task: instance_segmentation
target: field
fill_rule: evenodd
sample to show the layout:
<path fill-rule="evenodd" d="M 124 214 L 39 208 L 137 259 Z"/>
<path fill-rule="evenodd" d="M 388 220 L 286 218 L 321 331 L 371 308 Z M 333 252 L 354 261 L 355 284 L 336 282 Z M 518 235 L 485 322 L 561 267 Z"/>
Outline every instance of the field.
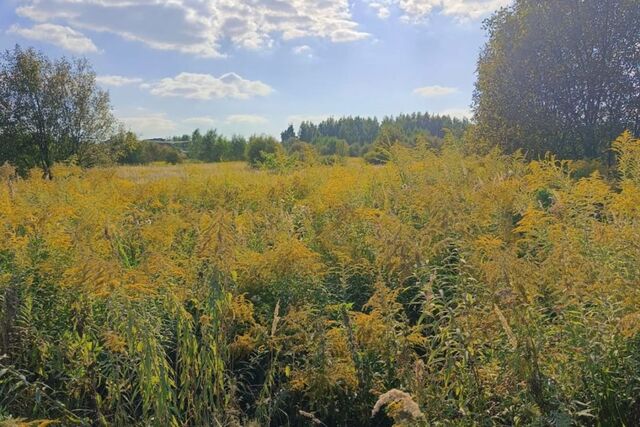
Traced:
<path fill-rule="evenodd" d="M 640 143 L 628 135 L 617 142 L 619 166 L 606 168 L 595 163 L 557 161 L 551 157 L 533 162 L 495 152 L 486 156 L 466 155 L 451 146 L 440 153 L 396 147 L 390 163 L 376 167 L 355 159 L 342 166 L 298 166 L 287 170 L 253 170 L 243 163 L 82 169 L 58 166 L 52 179 L 3 180 L 0 186 L 0 323 L 0 417 L 8 426 L 20 421 L 53 420 L 63 425 L 165 426 L 316 425 L 341 426 L 428 425 L 634 425 L 640 415 Z"/>

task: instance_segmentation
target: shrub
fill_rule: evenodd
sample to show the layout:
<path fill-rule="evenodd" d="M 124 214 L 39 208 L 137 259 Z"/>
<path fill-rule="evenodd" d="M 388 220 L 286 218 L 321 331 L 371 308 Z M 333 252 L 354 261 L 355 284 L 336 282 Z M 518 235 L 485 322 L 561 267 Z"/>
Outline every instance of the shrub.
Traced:
<path fill-rule="evenodd" d="M 253 136 L 250 138 L 246 148 L 245 155 L 247 161 L 251 166 L 255 167 L 265 160 L 265 153 L 275 154 L 280 147 L 280 143 L 272 137 L 261 135 L 263 136 Z"/>

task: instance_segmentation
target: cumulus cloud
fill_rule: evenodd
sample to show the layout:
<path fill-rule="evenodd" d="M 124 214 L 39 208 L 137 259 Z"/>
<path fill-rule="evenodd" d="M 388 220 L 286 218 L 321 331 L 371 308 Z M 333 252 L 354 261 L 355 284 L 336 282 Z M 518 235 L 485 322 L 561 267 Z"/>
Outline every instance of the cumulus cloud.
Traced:
<path fill-rule="evenodd" d="M 221 98 L 248 99 L 252 97 L 269 95 L 273 90 L 270 86 L 260 81 L 255 81 L 247 80 L 234 73 L 228 73 L 223 75 L 219 78 L 209 74 L 201 74 L 184 72 L 172 78 L 165 78 L 157 82 L 143 85 L 143 88 L 148 88 L 151 94 L 164 97 L 172 96 L 192 99 L 207 100 Z"/>
<path fill-rule="evenodd" d="M 163 113 L 145 113 L 135 116 L 121 117 L 120 120 L 130 129 L 139 135 L 146 137 L 156 137 L 165 135 L 176 130 L 177 124 Z"/>
<path fill-rule="evenodd" d="M 230 115 L 226 117 L 226 122 L 230 124 L 242 124 L 253 125 L 264 124 L 268 123 L 268 119 L 262 116 L 249 114 L 238 114 L 234 115 Z"/>
<path fill-rule="evenodd" d="M 132 78 L 116 75 L 104 75 L 96 77 L 96 81 L 100 84 L 107 86 L 111 86 L 118 87 L 129 85 L 142 83 L 143 80 L 140 78 Z"/>
<path fill-rule="evenodd" d="M 22 27 L 18 25 L 13 25 L 7 32 L 16 34 L 22 37 L 32 40 L 49 43 L 78 54 L 98 52 L 98 49 L 91 39 L 79 32 L 69 27 L 47 23 L 42 23 L 29 28 Z"/>
<path fill-rule="evenodd" d="M 401 18 L 406 21 L 419 22 L 423 20 L 432 13 L 436 12 L 461 19 L 476 19 L 485 16 L 498 9 L 507 6 L 512 3 L 512 0 L 367 0 L 370 7 L 377 11 L 379 17 L 386 18 L 390 15 L 390 8 L 396 8 L 402 14 Z"/>
<path fill-rule="evenodd" d="M 434 85 L 435 86 L 428 86 L 417 88 L 413 91 L 414 94 L 429 98 L 432 97 L 436 97 L 449 95 L 457 92 L 458 90 L 457 88 Z"/>
<path fill-rule="evenodd" d="M 199 117 L 192 117 L 182 120 L 182 123 L 198 127 L 199 126 L 206 127 L 210 127 L 214 126 L 217 122 L 217 120 L 211 117 L 207 116 L 201 116 Z"/>
<path fill-rule="evenodd" d="M 271 46 L 277 40 L 289 40 L 307 37 L 316 37 L 338 42 L 347 42 L 367 38 L 368 34 L 359 30 L 359 26 L 352 18 L 349 0 L 117 0 L 92 0 L 88 1 L 70 0 L 17 0 L 20 5 L 16 11 L 20 16 L 39 23 L 52 22 L 88 30 L 115 34 L 125 39 L 140 42 L 155 49 L 172 50 L 204 57 L 217 57 L 226 56 L 220 46 L 229 42 L 234 46 L 249 49 L 258 49 Z"/>

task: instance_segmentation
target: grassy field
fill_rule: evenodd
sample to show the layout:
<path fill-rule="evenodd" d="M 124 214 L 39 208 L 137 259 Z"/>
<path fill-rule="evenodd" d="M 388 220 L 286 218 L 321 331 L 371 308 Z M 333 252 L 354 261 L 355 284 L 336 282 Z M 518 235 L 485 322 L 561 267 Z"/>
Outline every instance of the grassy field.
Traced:
<path fill-rule="evenodd" d="M 55 180 L 4 180 L 0 186 L 0 326 L 0 418 L 8 426 L 23 420 L 55 420 L 61 425 L 166 426 L 314 425 L 343 426 L 425 425 L 634 425 L 640 416 L 640 142 L 629 137 L 618 141 L 619 168 L 600 173 L 596 165 L 545 160 L 529 163 L 517 156 L 467 156 L 446 147 L 442 153 L 398 148 L 389 164 L 375 167 L 356 160 L 341 166 L 302 166 L 285 172 L 252 170 L 244 164 L 156 166 L 87 170 L 58 167 Z"/>

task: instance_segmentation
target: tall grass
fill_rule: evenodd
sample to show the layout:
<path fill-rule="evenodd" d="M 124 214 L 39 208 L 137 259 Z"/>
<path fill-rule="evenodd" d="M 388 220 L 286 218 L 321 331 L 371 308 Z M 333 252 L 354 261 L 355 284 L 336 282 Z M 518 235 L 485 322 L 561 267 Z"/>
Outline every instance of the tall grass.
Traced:
<path fill-rule="evenodd" d="M 640 415 L 640 183 L 637 178 L 639 141 L 627 134 L 614 143 L 620 165 L 605 176 L 594 166 L 548 159 L 532 162 L 495 152 L 486 156 L 465 155 L 454 146 L 437 153 L 393 147 L 388 165 L 372 166 L 355 161 L 344 165 L 298 167 L 276 172 L 252 170 L 242 164 L 159 166 L 88 170 L 58 168 L 55 181 L 3 179 L 0 185 L 0 418 L 7 425 L 49 419 L 62 425 L 165 426 L 324 425 L 331 426 L 433 425 L 635 425 Z"/>

